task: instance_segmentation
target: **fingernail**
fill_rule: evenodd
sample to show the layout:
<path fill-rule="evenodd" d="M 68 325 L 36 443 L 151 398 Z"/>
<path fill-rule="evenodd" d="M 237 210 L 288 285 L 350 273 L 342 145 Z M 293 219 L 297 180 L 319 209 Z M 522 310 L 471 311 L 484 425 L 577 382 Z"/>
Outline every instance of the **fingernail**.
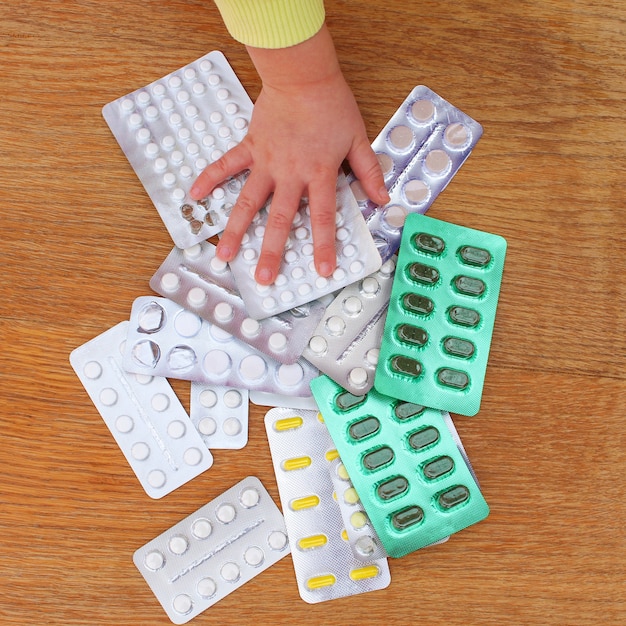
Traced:
<path fill-rule="evenodd" d="M 385 186 L 384 186 L 380 188 L 379 193 L 381 199 L 386 203 L 390 202 L 390 197 L 388 192 Z"/>
<path fill-rule="evenodd" d="M 220 245 L 218 244 L 216 252 L 219 257 L 223 260 L 226 261 L 230 261 L 231 259 L 232 252 L 231 248 L 226 245 Z"/>
<path fill-rule="evenodd" d="M 189 193 L 193 199 L 200 199 L 199 188 L 195 183 L 191 188 Z"/>
<path fill-rule="evenodd" d="M 319 268 L 319 274 L 324 277 L 328 277 L 329 276 L 333 273 L 334 269 L 332 264 L 328 262 L 321 262 Z"/>
<path fill-rule="evenodd" d="M 258 282 L 264 284 L 271 284 L 272 280 L 272 272 L 267 268 L 262 268 L 258 270 L 256 277 Z"/>

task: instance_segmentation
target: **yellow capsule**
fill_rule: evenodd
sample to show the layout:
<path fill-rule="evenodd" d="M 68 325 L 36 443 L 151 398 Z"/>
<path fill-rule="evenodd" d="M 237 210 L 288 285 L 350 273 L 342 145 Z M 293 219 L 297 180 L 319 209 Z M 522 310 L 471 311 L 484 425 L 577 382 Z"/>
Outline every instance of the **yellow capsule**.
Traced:
<path fill-rule="evenodd" d="M 307 582 L 307 587 L 312 590 L 330 586 L 334 585 L 336 581 L 336 577 L 332 574 L 328 574 L 310 578 Z"/>
<path fill-rule="evenodd" d="M 328 540 L 325 534 L 320 534 L 302 538 L 297 543 L 299 549 L 303 550 L 307 550 L 321 547 L 325 545 Z"/>
<path fill-rule="evenodd" d="M 374 578 L 379 575 L 379 568 L 374 565 L 370 565 L 364 567 L 351 570 L 350 574 L 350 578 L 355 581 L 368 579 L 370 578 Z"/>
<path fill-rule="evenodd" d="M 343 529 L 341 533 L 341 537 L 345 542 L 349 541 L 349 537 L 347 532 L 346 529 Z"/>
<path fill-rule="evenodd" d="M 311 466 L 311 457 L 306 456 L 288 459 L 283 461 L 281 465 L 283 470 L 288 471 L 296 470 L 305 468 Z"/>
<path fill-rule="evenodd" d="M 325 457 L 328 462 L 331 462 L 339 457 L 338 451 L 335 449 L 333 449 L 326 452 Z"/>
<path fill-rule="evenodd" d="M 319 505 L 320 501 L 319 497 L 316 495 L 312 495 L 297 499 L 291 501 L 290 506 L 291 510 L 297 511 L 310 508 L 313 508 Z"/>
<path fill-rule="evenodd" d="M 303 418 L 298 416 L 294 417 L 277 420 L 274 424 L 274 429 L 277 431 L 284 431 L 292 429 L 299 428 L 303 423 Z"/>
<path fill-rule="evenodd" d="M 318 412 L 317 417 L 317 418 L 320 423 L 324 423 L 324 420 L 323 416 L 321 412 Z"/>

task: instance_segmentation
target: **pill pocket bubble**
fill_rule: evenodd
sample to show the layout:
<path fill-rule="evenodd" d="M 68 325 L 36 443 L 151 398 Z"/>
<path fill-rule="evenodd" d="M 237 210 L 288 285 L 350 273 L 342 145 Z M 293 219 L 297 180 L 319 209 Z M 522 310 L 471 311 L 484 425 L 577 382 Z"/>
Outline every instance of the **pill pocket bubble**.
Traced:
<path fill-rule="evenodd" d="M 197 363 L 197 356 L 193 349 L 188 346 L 182 345 L 177 345 L 170 350 L 167 357 L 167 361 L 169 368 L 173 371 L 183 371 L 191 368 Z"/>
<path fill-rule="evenodd" d="M 131 352 L 132 358 L 138 365 L 154 368 L 160 360 L 161 354 L 159 345 L 149 340 L 145 340 L 139 342 L 134 345 Z"/>
<path fill-rule="evenodd" d="M 143 307 L 137 317 L 138 331 L 148 334 L 156 333 L 164 327 L 166 322 L 166 317 L 165 310 L 157 302 L 151 302 Z"/>

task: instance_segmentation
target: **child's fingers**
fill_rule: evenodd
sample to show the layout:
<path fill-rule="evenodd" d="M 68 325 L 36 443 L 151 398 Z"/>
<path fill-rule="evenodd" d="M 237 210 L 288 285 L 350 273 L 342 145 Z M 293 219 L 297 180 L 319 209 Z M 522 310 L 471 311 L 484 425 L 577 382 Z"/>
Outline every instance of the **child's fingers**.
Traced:
<path fill-rule="evenodd" d="M 326 277 L 332 274 L 336 266 L 336 253 L 335 238 L 337 203 L 336 194 L 337 172 L 329 171 L 323 176 L 319 176 L 315 181 L 309 184 L 309 200 L 314 252 L 315 267 L 319 275 Z"/>
<path fill-rule="evenodd" d="M 353 172 L 358 179 L 368 197 L 374 202 L 381 205 L 387 204 L 390 200 L 389 195 L 385 186 L 383 174 L 377 157 L 365 138 L 353 147 L 347 157 Z"/>
<path fill-rule="evenodd" d="M 197 200 L 205 197 L 213 190 L 215 186 L 229 177 L 241 172 L 250 167 L 252 159 L 245 140 L 244 141 L 228 151 L 220 158 L 206 167 L 200 174 L 192 186 L 190 192 L 191 197 Z"/>

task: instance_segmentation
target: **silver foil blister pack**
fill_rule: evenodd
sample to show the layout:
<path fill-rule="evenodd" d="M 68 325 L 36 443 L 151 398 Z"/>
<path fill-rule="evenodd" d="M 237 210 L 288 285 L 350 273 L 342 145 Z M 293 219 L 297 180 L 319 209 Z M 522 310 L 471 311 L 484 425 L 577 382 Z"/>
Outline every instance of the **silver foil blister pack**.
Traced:
<path fill-rule="evenodd" d="M 334 490 L 329 469 L 330 463 L 337 458 L 337 452 L 319 412 L 279 408 L 273 408 L 265 415 L 265 424 L 285 521 L 291 545 L 292 558 L 300 595 L 305 602 L 316 603 L 385 588 L 391 583 L 387 559 L 362 560 L 355 557 L 347 539 L 339 508 L 333 497 Z"/>
<path fill-rule="evenodd" d="M 337 291 L 377 270 L 381 264 L 381 259 L 364 219 L 348 186 L 346 177 L 341 173 L 337 182 L 336 242 L 337 266 L 333 274 L 328 278 L 318 275 L 314 266 L 311 222 L 308 202 L 304 199 L 296 213 L 284 252 L 279 272 L 273 284 L 268 286 L 257 283 L 254 277 L 271 205 L 267 205 L 256 214 L 242 240 L 238 255 L 229 263 L 235 280 L 250 316 L 259 319 L 280 313 Z"/>
<path fill-rule="evenodd" d="M 373 386 L 375 374 L 395 269 L 395 256 L 382 265 L 377 272 L 344 288 L 327 308 L 303 353 L 306 359 L 344 388 L 358 395 L 365 393 Z"/>
<path fill-rule="evenodd" d="M 324 304 L 317 300 L 260 320 L 250 317 L 236 285 L 230 267 L 215 255 L 216 248 L 211 242 L 202 242 L 184 250 L 175 247 L 151 278 L 150 285 L 155 291 L 197 314 L 204 319 L 233 335 L 249 345 L 283 363 L 294 363 L 302 354 L 308 338 L 324 313 Z"/>
<path fill-rule="evenodd" d="M 223 230 L 232 207 L 245 180 L 246 173 L 231 178 L 218 186 L 202 201 L 192 200 L 188 193 L 195 179 L 203 169 L 241 141 L 246 134 L 253 107 L 252 102 L 221 51 L 214 51 L 149 84 L 105 105 L 102 110 L 103 116 L 158 212 L 175 244 L 184 249 Z"/>
<path fill-rule="evenodd" d="M 147 494 L 153 498 L 161 498 L 211 467 L 213 458 L 167 380 L 157 376 L 127 373 L 123 366 L 123 352 L 129 324 L 126 320 L 72 351 L 70 355 L 70 363 Z"/>
<path fill-rule="evenodd" d="M 124 366 L 129 372 L 158 375 L 192 381 L 237 388 L 306 397 L 310 396 L 309 384 L 319 371 L 303 358 L 291 364 L 283 364 L 260 352 L 169 299 L 143 296 L 133 301 L 124 356 Z"/>
<path fill-rule="evenodd" d="M 216 603 L 289 554 L 290 548 L 282 514 L 258 478 L 250 476 L 241 481 L 137 550 L 133 556 L 133 562 L 173 623 L 184 624 Z"/>
<path fill-rule="evenodd" d="M 403 226 L 407 213 L 425 213 L 451 180 L 469 155 L 482 134 L 482 126 L 476 121 L 427 87 L 420 84 L 414 88 L 371 145 L 378 157 L 390 196 L 390 202 L 382 208 L 367 198 L 358 180 L 351 176 L 350 185 L 364 216 L 383 261 L 389 259 L 399 248 Z"/>

